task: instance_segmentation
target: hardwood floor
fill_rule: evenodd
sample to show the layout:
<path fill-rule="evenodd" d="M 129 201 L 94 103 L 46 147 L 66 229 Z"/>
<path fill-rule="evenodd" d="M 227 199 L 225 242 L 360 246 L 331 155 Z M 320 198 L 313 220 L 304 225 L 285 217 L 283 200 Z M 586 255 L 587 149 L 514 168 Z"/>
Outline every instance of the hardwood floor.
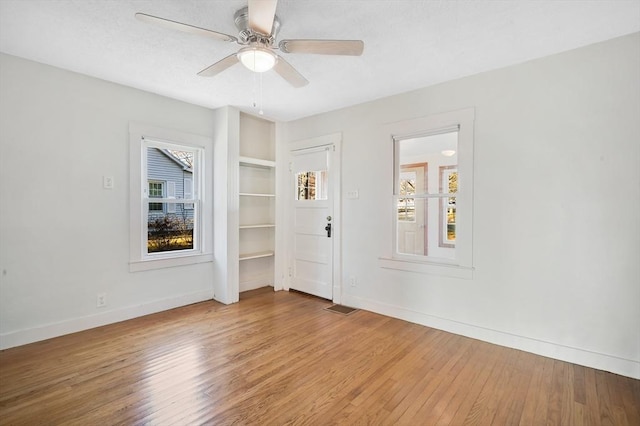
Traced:
<path fill-rule="evenodd" d="M 323 310 L 331 303 L 305 295 L 261 290 L 244 293 L 239 304 L 226 306 L 213 302 L 206 302 L 0 352 L 0 425 L 52 424 L 103 425 L 152 424 L 156 425 L 227 424 L 281 425 L 288 424 L 328 425 L 332 424 L 429 425 L 640 425 L 640 381 L 498 346 L 363 311 L 346 316 Z"/>

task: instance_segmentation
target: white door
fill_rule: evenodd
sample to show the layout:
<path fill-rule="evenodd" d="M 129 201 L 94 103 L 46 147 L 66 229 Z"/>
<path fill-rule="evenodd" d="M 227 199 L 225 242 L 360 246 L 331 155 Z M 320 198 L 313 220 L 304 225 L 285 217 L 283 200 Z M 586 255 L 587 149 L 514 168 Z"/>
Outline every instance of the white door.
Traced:
<path fill-rule="evenodd" d="M 330 163 L 333 146 L 326 146 L 296 151 L 292 151 L 291 180 L 294 188 L 293 213 L 293 258 L 292 277 L 290 288 L 328 299 L 333 299 L 333 228 L 333 208 Z"/>
<path fill-rule="evenodd" d="M 427 229 L 426 225 L 427 221 L 427 212 L 424 199 L 417 199 L 410 196 L 417 193 L 422 194 L 427 192 L 427 163 L 419 163 L 415 164 L 402 165 L 400 170 L 399 195 L 406 195 L 406 198 L 401 198 L 398 203 L 398 215 L 397 219 L 398 245 L 397 249 L 399 253 L 420 255 L 427 256 Z"/>

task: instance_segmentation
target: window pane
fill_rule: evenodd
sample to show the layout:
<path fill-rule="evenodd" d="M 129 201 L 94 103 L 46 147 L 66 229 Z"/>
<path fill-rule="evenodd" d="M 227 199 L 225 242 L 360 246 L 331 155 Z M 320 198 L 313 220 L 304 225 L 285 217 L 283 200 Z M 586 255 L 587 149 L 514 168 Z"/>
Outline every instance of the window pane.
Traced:
<path fill-rule="evenodd" d="M 153 253 L 184 250 L 189 250 L 194 248 L 193 240 L 194 218 L 193 214 L 194 210 L 185 210 L 181 208 L 181 204 L 175 203 L 176 209 L 185 213 L 180 215 L 172 214 L 158 213 L 152 212 L 151 205 L 160 203 L 149 203 L 149 213 L 147 227 L 147 247 L 148 253 Z"/>
<path fill-rule="evenodd" d="M 445 241 L 452 243 L 456 242 L 455 241 L 456 231 L 456 198 L 452 197 L 447 199 L 446 214 L 446 231 L 444 237 Z"/>
<path fill-rule="evenodd" d="M 428 200 L 424 199 L 411 199 L 411 209 L 406 215 L 407 219 L 399 221 L 397 227 L 397 252 L 403 254 L 420 255 L 425 256 L 429 253 L 428 246 L 428 231 L 427 227 L 428 207 Z"/>
<path fill-rule="evenodd" d="M 327 200 L 327 173 L 326 169 L 321 171 L 309 171 L 296 173 L 296 184 L 297 188 L 296 195 L 296 200 Z"/>
<path fill-rule="evenodd" d="M 147 156 L 146 170 L 148 185 L 148 198 L 167 198 L 174 199 L 191 198 L 194 196 L 193 191 L 193 178 L 196 166 L 194 162 L 195 151 L 179 150 L 166 149 L 154 146 L 150 146 L 146 148 Z"/>
<path fill-rule="evenodd" d="M 163 183 L 161 182 L 149 182 L 149 197 L 152 198 L 162 198 L 163 196 Z"/>
<path fill-rule="evenodd" d="M 440 230 L 439 243 L 440 247 L 446 247 L 451 248 L 455 247 L 456 235 L 456 197 L 449 197 L 451 198 L 442 199 L 440 203 Z M 458 190 L 458 174 L 456 165 L 440 166 L 440 186 L 443 193 L 450 193 L 455 194 Z"/>
<path fill-rule="evenodd" d="M 186 151 L 167 149 L 166 151 L 175 158 L 181 162 L 183 166 L 192 169 L 194 165 L 194 151 Z"/>

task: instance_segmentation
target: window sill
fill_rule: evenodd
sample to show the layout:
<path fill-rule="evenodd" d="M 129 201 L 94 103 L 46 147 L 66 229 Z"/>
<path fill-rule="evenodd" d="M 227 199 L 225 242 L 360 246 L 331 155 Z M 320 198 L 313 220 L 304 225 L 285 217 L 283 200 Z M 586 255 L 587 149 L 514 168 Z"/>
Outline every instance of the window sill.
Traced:
<path fill-rule="evenodd" d="M 465 279 L 469 280 L 473 278 L 473 268 L 456 265 L 442 264 L 391 258 L 382 257 L 377 259 L 380 268 L 391 269 L 416 273 L 437 275 L 455 278 Z"/>
<path fill-rule="evenodd" d="M 129 262 L 129 272 L 136 272 L 152 270 L 166 268 L 204 263 L 213 262 L 214 258 L 213 254 L 199 254 L 195 255 L 179 256 L 174 257 L 133 261 Z"/>

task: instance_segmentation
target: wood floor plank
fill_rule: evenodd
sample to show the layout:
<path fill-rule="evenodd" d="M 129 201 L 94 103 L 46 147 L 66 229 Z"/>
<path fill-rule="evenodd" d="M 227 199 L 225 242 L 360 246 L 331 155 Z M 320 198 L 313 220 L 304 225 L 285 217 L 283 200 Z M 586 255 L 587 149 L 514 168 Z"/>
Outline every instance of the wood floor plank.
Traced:
<path fill-rule="evenodd" d="M 614 426 L 613 407 L 610 401 L 609 390 L 606 379 L 608 378 L 607 373 L 603 371 L 595 371 L 596 381 L 596 389 L 599 402 L 600 412 L 600 421 L 603 426 Z"/>
<path fill-rule="evenodd" d="M 445 412 L 443 412 L 438 422 L 439 425 L 459 425 L 464 423 L 468 416 L 470 411 L 489 378 L 497 369 L 501 368 L 502 363 L 508 352 L 502 350 L 496 345 L 485 344 L 489 347 L 484 361 L 480 359 L 478 369 L 474 379 L 468 387 L 462 385 L 455 396 L 450 402 Z"/>
<path fill-rule="evenodd" d="M 260 289 L 242 294 L 240 303 L 227 306 L 214 302 L 205 302 L 20 347 L 0 351 L 0 425 L 66 424 L 71 425 L 180 425 L 203 424 L 312 425 L 410 425 L 515 424 L 640 425 L 640 381 L 525 353 L 364 311 L 344 316 L 324 310 L 331 302 L 302 294 Z"/>
<path fill-rule="evenodd" d="M 419 413 L 421 409 L 430 399 L 432 395 L 439 387 L 443 380 L 449 377 L 456 375 L 461 365 L 459 361 L 466 356 L 472 344 L 472 339 L 464 338 L 460 337 L 457 345 L 459 348 L 455 353 L 451 352 L 446 363 L 441 368 L 437 373 L 432 375 L 428 381 L 424 385 L 418 394 L 415 403 L 411 404 L 399 419 L 398 422 L 402 424 L 407 423 L 415 419 L 420 419 Z"/>
<path fill-rule="evenodd" d="M 527 394 L 532 380 L 531 372 L 539 357 L 529 353 L 521 352 L 516 365 L 515 373 L 512 380 L 509 385 L 511 392 L 505 393 L 499 405 L 506 408 L 506 412 L 504 418 L 504 424 L 513 425 L 519 424 L 522 417 Z M 496 420 L 500 417 L 496 413 L 493 422 L 497 424 Z"/>
<path fill-rule="evenodd" d="M 536 357 L 535 364 L 530 371 L 531 379 L 527 393 L 524 399 L 524 403 L 522 413 L 518 423 L 520 426 L 529 425 L 533 425 L 536 414 L 538 411 L 538 404 L 540 395 L 544 393 L 544 376 L 545 362 L 550 362 L 550 359 L 541 357 Z M 546 416 L 546 402 L 544 408 Z"/>
<path fill-rule="evenodd" d="M 505 388 L 508 382 L 512 373 L 512 367 L 519 353 L 518 351 L 505 348 L 506 356 L 500 369 L 496 369 L 486 382 L 482 390 L 475 401 L 464 421 L 464 425 L 487 425 L 491 423 L 496 413 L 496 409 L 498 402 L 505 392 L 509 392 L 512 390 Z"/>
<path fill-rule="evenodd" d="M 600 402 L 598 396 L 596 382 L 595 370 L 586 368 L 585 371 L 585 394 L 586 400 L 584 413 L 583 415 L 586 421 L 586 424 L 598 426 L 602 425 L 600 417 Z"/>
<path fill-rule="evenodd" d="M 634 391 L 634 385 L 640 382 L 626 377 L 618 376 L 618 384 L 622 398 L 623 404 L 627 419 L 630 425 L 640 425 L 640 387 L 636 386 Z"/>
<path fill-rule="evenodd" d="M 552 425 L 563 426 L 561 422 L 562 420 L 562 408 L 564 389 L 565 371 L 568 367 L 567 364 L 561 361 L 555 360 L 554 364 L 552 382 L 552 386 L 550 390 L 547 414 L 547 424 Z"/>

